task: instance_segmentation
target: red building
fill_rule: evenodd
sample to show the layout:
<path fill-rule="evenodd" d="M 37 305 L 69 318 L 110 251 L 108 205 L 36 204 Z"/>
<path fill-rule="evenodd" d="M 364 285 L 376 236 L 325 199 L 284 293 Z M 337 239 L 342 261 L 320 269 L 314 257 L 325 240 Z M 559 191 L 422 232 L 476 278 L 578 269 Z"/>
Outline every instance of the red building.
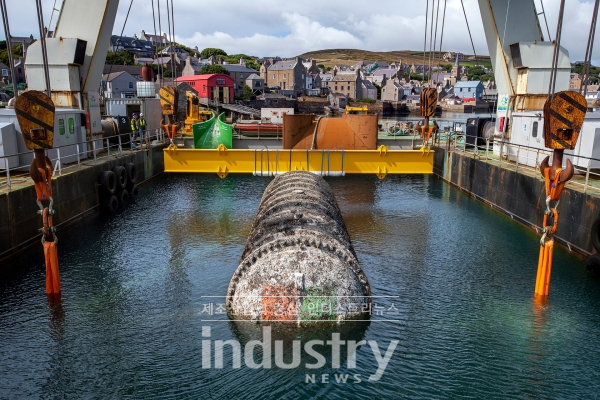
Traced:
<path fill-rule="evenodd" d="M 230 76 L 223 74 L 205 74 L 203 75 L 183 76 L 176 79 L 176 82 L 185 82 L 198 92 L 198 96 L 201 98 L 206 98 L 223 103 L 231 103 L 234 98 L 234 80 Z"/>

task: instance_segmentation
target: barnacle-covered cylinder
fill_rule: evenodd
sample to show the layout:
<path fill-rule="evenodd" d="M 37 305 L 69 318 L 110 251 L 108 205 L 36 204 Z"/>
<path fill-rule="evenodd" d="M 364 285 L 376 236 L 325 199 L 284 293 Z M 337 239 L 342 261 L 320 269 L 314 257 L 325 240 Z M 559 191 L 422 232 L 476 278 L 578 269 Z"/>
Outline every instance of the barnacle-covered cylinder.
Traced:
<path fill-rule="evenodd" d="M 259 321 L 272 321 L 309 322 L 313 320 L 341 320 L 362 317 L 370 312 L 371 303 L 370 299 L 371 291 L 367 278 L 358 263 L 352 244 L 330 186 L 321 177 L 305 171 L 293 171 L 276 177 L 266 188 L 239 265 L 230 282 L 227 294 L 227 308 L 230 315 L 236 319 L 243 318 Z"/>

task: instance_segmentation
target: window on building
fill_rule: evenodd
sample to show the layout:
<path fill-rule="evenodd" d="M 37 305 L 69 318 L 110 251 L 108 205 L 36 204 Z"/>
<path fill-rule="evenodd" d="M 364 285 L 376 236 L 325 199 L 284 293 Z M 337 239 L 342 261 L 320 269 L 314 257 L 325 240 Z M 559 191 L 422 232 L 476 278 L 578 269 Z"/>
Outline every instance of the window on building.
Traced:
<path fill-rule="evenodd" d="M 216 78 L 216 84 L 219 85 L 225 85 L 226 83 L 226 82 L 225 78 Z"/>
<path fill-rule="evenodd" d="M 537 137 L 538 131 L 538 121 L 534 121 L 532 127 L 532 137 L 535 138 Z"/>
<path fill-rule="evenodd" d="M 337 84 L 335 87 L 335 90 L 337 90 Z"/>
<path fill-rule="evenodd" d="M 283 75 L 283 79 L 286 79 L 287 75 L 287 74 L 284 73 Z"/>
<path fill-rule="evenodd" d="M 464 91 L 463 90 L 463 88 L 460 88 L 460 92 Z"/>
<path fill-rule="evenodd" d="M 468 92 L 471 92 L 471 88 L 468 88 Z"/>
<path fill-rule="evenodd" d="M 1 70 L 2 76 L 6 76 L 10 75 L 8 73 L 8 69 L 3 69 Z"/>
<path fill-rule="evenodd" d="M 273 79 L 277 78 L 276 77 L 275 73 L 274 75 L 273 73 Z"/>
<path fill-rule="evenodd" d="M 240 78 L 243 78 L 244 74 L 242 73 L 240 73 Z"/>
<path fill-rule="evenodd" d="M 133 88 L 133 82 L 129 82 L 129 88 Z"/>
<path fill-rule="evenodd" d="M 256 81 L 255 83 L 255 87 L 261 87 L 261 82 L 260 81 Z"/>

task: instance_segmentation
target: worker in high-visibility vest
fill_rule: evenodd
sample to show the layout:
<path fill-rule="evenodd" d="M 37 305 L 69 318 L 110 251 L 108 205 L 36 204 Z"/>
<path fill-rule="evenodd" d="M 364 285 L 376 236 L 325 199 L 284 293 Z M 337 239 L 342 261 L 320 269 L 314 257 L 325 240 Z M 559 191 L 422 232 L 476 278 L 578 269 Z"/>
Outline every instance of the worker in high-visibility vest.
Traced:
<path fill-rule="evenodd" d="M 144 142 L 146 126 L 146 121 L 143 113 L 140 113 L 140 115 L 138 121 L 139 130 L 140 138 L 140 143 L 143 147 Z"/>
<path fill-rule="evenodd" d="M 135 140 L 137 135 L 139 131 L 139 123 L 137 117 L 137 113 L 133 113 L 132 115 L 131 122 L 130 120 L 132 135 L 131 133 L 132 139 L 132 148 L 135 148 Z"/>

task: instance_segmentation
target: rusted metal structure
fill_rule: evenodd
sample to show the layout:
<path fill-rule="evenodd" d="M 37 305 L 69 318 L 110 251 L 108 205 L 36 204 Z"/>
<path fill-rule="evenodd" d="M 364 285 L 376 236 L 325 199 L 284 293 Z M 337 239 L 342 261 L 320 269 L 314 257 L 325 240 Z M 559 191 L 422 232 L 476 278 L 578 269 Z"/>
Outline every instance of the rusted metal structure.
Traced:
<path fill-rule="evenodd" d="M 369 115 L 343 114 L 341 118 L 315 118 L 313 114 L 294 115 L 286 114 L 283 118 L 283 149 L 310 150 L 377 150 L 378 115 L 374 114 Z"/>
<path fill-rule="evenodd" d="M 239 265 L 232 278 L 227 293 L 227 310 L 233 318 L 259 321 L 306 322 L 317 320 L 331 320 L 360 319 L 364 313 L 369 313 L 371 289 L 367 278 L 359 265 L 348 233 L 330 187 L 322 178 L 306 171 L 293 171 L 276 177 L 266 188 Z"/>

